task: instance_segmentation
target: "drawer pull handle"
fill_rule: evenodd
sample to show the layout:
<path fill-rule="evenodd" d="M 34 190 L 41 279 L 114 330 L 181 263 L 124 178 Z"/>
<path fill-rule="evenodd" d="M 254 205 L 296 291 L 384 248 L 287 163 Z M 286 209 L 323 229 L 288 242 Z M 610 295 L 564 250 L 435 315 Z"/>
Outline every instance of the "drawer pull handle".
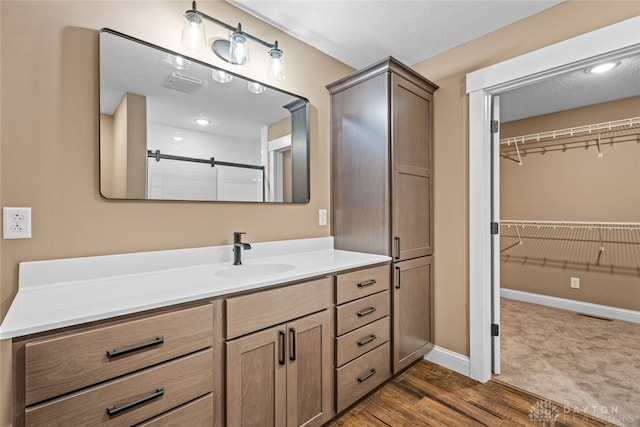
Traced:
<path fill-rule="evenodd" d="M 152 341 L 145 343 L 137 345 L 132 346 L 121 350 L 107 350 L 106 353 L 107 358 L 111 358 L 120 356 L 146 348 L 151 347 L 162 344 L 164 340 L 162 336 L 158 336 Z"/>
<path fill-rule="evenodd" d="M 373 285 L 377 283 L 375 279 L 373 279 L 368 281 L 359 283 L 357 285 L 358 288 L 362 288 Z"/>
<path fill-rule="evenodd" d="M 289 357 L 291 361 L 295 361 L 296 359 L 297 346 L 296 345 L 296 329 L 294 328 L 289 328 L 289 331 L 291 340 L 290 357 Z"/>
<path fill-rule="evenodd" d="M 395 267 L 396 271 L 396 283 L 395 287 L 396 289 L 400 289 L 401 287 L 401 268 L 399 267 Z"/>
<path fill-rule="evenodd" d="M 281 365 L 285 365 L 285 351 L 286 353 L 285 344 L 286 346 L 285 340 L 286 332 L 282 330 L 279 330 L 279 342 L 280 346 L 279 363 Z"/>
<path fill-rule="evenodd" d="M 368 337 L 362 339 L 358 341 L 357 340 L 357 345 L 360 346 L 366 345 L 367 344 L 371 342 L 377 338 L 376 335 L 373 334 Z"/>
<path fill-rule="evenodd" d="M 371 368 L 369 372 L 365 375 L 362 377 L 357 377 L 358 382 L 361 383 L 373 376 L 375 373 L 376 375 L 376 370 L 373 368 Z"/>
<path fill-rule="evenodd" d="M 159 388 L 157 388 L 155 392 L 148 396 L 144 397 L 140 399 L 117 408 L 115 406 L 111 406 L 106 409 L 108 415 L 112 416 L 148 402 L 159 397 L 163 396 L 164 392 L 163 386 Z"/>
<path fill-rule="evenodd" d="M 370 307 L 366 309 L 361 311 L 358 311 L 357 314 L 358 317 L 362 317 L 370 314 L 376 311 L 377 309 L 374 307 Z"/>

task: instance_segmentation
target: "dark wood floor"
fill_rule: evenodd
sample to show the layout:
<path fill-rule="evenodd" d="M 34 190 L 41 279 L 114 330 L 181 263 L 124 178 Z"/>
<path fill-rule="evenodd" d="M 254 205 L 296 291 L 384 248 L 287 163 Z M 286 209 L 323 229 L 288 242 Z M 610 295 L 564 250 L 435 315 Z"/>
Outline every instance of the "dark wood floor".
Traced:
<path fill-rule="evenodd" d="M 556 403 L 547 401 L 540 397 L 496 380 L 483 384 L 427 361 L 422 361 L 414 365 L 328 425 L 332 427 L 343 426 L 533 426 L 614 426 L 601 420 L 566 409 Z"/>

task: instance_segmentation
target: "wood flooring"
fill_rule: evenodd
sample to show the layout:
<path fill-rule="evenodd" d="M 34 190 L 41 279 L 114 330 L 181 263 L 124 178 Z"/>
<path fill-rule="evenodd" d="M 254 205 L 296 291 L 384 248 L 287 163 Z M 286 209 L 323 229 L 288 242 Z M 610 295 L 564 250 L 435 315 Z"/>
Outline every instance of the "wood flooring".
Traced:
<path fill-rule="evenodd" d="M 331 427 L 346 426 L 362 427 L 387 426 L 559 426 L 613 426 L 613 425 L 592 417 L 563 408 L 562 405 L 547 401 L 541 397 L 496 380 L 482 384 L 435 364 L 425 361 L 420 361 L 402 373 L 336 419 L 327 425 Z"/>

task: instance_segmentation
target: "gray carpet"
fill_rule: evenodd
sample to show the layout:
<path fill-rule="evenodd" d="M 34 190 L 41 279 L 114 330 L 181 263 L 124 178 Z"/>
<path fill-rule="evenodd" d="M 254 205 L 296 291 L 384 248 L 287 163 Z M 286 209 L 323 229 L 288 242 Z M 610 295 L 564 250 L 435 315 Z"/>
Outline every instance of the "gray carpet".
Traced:
<path fill-rule="evenodd" d="M 573 312 L 502 298 L 501 303 L 501 374 L 498 379 L 580 411 L 618 425 L 628 427 L 640 427 L 640 325 L 617 320 L 609 321 L 583 316 Z"/>

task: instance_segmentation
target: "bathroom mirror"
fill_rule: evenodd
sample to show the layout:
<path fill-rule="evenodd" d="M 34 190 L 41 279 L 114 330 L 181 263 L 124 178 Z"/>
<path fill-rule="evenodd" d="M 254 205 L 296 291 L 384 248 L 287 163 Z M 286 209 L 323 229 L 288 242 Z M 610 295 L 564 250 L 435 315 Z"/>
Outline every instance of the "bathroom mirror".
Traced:
<path fill-rule="evenodd" d="M 133 38 L 104 28 L 99 35 L 100 89 L 100 192 L 103 197 L 112 199 L 307 203 L 309 199 L 309 103 L 306 99 Z"/>

